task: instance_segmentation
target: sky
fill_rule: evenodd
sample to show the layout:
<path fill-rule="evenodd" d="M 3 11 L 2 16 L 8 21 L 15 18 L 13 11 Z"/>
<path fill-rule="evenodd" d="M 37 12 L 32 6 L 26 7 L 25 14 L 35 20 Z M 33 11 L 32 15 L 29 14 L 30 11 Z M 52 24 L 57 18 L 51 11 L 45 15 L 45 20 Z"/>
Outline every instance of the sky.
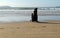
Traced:
<path fill-rule="evenodd" d="M 60 0 L 0 0 L 0 6 L 6 6 L 19 7 L 51 7 L 60 6 Z"/>

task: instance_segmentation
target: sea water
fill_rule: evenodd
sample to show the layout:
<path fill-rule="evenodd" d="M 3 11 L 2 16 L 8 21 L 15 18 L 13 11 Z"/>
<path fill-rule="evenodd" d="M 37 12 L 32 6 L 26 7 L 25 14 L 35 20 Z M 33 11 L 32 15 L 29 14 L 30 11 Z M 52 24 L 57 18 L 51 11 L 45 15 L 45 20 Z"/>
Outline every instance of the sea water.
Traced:
<path fill-rule="evenodd" d="M 33 12 L 33 10 L 0 10 L 0 22 L 20 22 L 31 21 L 31 15 Z M 52 16 L 54 15 L 50 16 L 40 16 L 39 14 L 47 14 L 51 14 L 52 11 L 51 10 L 50 13 L 48 12 L 50 11 L 45 10 L 46 11 L 42 10 L 44 11 L 38 11 L 38 17 L 38 21 L 42 21 L 55 20 L 60 20 L 60 16 Z M 60 12 L 60 11 L 56 10 L 58 11 L 55 10 L 54 12 L 55 14 L 59 14 Z M 56 12 L 55 13 L 55 11 L 56 11 Z"/>

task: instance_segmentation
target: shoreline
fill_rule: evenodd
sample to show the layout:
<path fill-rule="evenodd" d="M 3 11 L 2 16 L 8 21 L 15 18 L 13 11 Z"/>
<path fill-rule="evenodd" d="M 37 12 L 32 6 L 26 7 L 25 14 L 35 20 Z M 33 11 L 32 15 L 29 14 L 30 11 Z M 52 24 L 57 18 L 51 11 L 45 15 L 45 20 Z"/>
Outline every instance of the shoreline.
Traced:
<path fill-rule="evenodd" d="M 60 20 L 47 20 L 43 21 L 33 22 L 34 23 L 60 23 Z M 10 21 L 12 22 L 4 21 L 5 22 L 1 21 L 0 22 L 1 23 L 21 23 L 32 22 L 31 20 L 29 21 Z"/>

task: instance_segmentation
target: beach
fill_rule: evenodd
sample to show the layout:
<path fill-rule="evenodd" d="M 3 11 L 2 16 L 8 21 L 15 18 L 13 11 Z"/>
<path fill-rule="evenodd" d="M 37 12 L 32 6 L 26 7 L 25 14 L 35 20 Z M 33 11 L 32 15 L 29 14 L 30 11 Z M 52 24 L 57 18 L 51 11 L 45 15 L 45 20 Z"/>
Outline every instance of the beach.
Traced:
<path fill-rule="evenodd" d="M 33 22 L 20 22 L 8 23 L 0 23 L 0 38 L 60 38 L 60 22 L 56 21 L 52 22 L 50 21 L 45 23 L 43 22 L 39 23 Z"/>
<path fill-rule="evenodd" d="M 0 38 L 60 38 L 60 16 L 59 15 L 60 14 L 60 11 L 59 10 L 40 10 L 38 11 L 38 21 L 39 21 L 37 24 L 36 22 L 31 22 L 31 13 L 33 13 L 33 10 L 0 10 Z M 47 14 L 50 16 L 47 16 Z M 52 14 L 52 15 L 49 15 L 49 14 Z M 56 16 L 53 15 L 55 14 Z M 56 15 L 56 14 L 58 14 Z M 53 14 L 52 13 L 53 13 Z M 58 15 L 58 16 L 57 15 Z"/>

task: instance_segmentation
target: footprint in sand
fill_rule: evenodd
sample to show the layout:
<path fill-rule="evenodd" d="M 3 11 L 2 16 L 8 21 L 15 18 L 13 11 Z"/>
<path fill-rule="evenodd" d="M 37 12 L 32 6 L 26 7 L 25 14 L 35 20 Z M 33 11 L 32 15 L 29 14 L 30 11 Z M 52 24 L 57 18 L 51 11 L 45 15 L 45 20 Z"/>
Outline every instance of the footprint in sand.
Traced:
<path fill-rule="evenodd" d="M 43 26 L 41 27 L 46 28 L 48 26 Z"/>
<path fill-rule="evenodd" d="M 5 28 L 0 28 L 0 29 L 4 29 Z"/>
<path fill-rule="evenodd" d="M 20 27 L 17 27 L 17 29 L 20 29 Z"/>

